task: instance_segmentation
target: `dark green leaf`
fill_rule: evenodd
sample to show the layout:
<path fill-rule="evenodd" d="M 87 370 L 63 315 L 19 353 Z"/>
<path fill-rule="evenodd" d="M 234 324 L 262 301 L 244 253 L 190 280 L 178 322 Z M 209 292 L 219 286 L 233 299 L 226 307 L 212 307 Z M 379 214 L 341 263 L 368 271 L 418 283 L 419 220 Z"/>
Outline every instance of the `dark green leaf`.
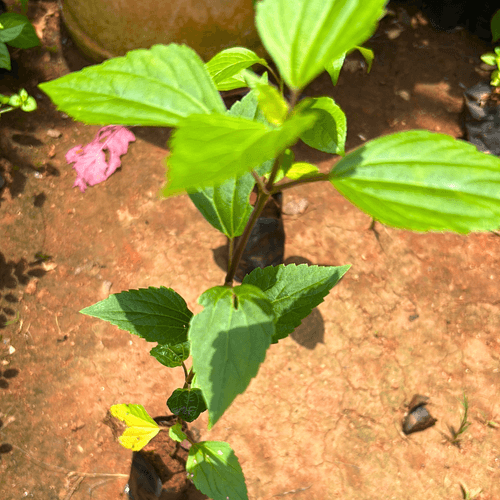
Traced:
<path fill-rule="evenodd" d="M 199 415 L 207 409 L 201 390 L 197 388 L 193 388 L 191 389 L 176 389 L 167 401 L 167 406 L 174 415 L 177 415 L 187 422 L 191 422 L 197 419 Z"/>
<path fill-rule="evenodd" d="M 11 13 L 5 13 L 0 15 L 0 24 L 2 27 L 0 30 L 0 42 L 10 42 L 15 39 L 20 35 L 23 30 L 24 26 L 30 22 L 26 17 L 19 14 Z"/>
<path fill-rule="evenodd" d="M 0 30 L 0 41 L 4 41 L 13 47 L 17 48 L 26 49 L 40 45 L 40 42 L 37 36 L 34 28 L 26 17 L 22 15 L 13 13 L 8 13 L 0 16 L 0 23 L 4 26 L 5 30 Z M 2 38 L 2 34 L 7 37 L 10 36 L 18 31 L 19 27 L 21 27 L 21 31 L 14 37 L 6 40 Z"/>
<path fill-rule="evenodd" d="M 257 268 L 244 278 L 243 284 L 254 285 L 264 292 L 266 296 L 271 303 L 275 314 L 275 333 L 272 339 L 272 343 L 276 343 L 290 334 L 300 325 L 302 320 L 309 315 L 314 308 L 320 304 L 328 293 L 339 281 L 349 269 L 349 265 L 337 267 L 309 266 L 305 264 L 297 266 L 292 264 L 288 265 L 270 266 L 263 269 Z"/>
<path fill-rule="evenodd" d="M 395 227 L 419 231 L 452 231 L 460 233 L 495 230 L 500 226 L 500 158 L 478 152 L 474 146 L 446 135 L 422 131 L 409 131 L 386 136 L 370 141 L 341 160 L 330 173 L 330 181 L 344 196 L 366 213 L 383 223 Z"/>
<path fill-rule="evenodd" d="M 139 336 L 150 342 L 156 342 L 163 345 L 175 345 L 186 341 L 189 324 L 192 315 L 183 298 L 172 289 L 163 287 L 158 288 L 150 287 L 146 289 L 130 290 L 112 295 L 106 299 L 82 310 L 80 312 L 87 315 L 99 318 L 117 326 L 122 329 Z"/>
<path fill-rule="evenodd" d="M 150 50 L 142 49 L 129 52 L 126 56 L 111 59 L 99 65 L 89 67 L 44 84 L 39 85 L 41 89 L 46 92 L 59 109 L 76 119 L 86 123 L 161 126 L 177 126 L 181 119 L 192 114 L 209 114 L 213 112 L 225 113 L 225 106 L 202 60 L 193 50 L 186 46 L 170 45 L 155 45 Z"/>
<path fill-rule="evenodd" d="M 261 38 L 265 47 L 275 62 L 286 83 L 293 89 L 302 89 L 324 70 L 329 62 L 338 58 L 354 47 L 364 42 L 375 30 L 378 19 L 383 15 L 385 0 L 295 0 L 292 5 L 289 0 L 268 0 L 257 5 L 256 24 Z"/>
<path fill-rule="evenodd" d="M 274 317 L 272 307 L 262 290 L 250 285 L 241 285 L 232 289 L 225 287 L 215 287 L 208 290 L 201 295 L 198 301 L 205 308 L 202 312 L 193 317 L 189 331 L 193 369 L 196 374 L 196 386 L 202 390 L 209 412 L 209 429 L 214 425 L 233 401 L 237 395 L 244 392 L 252 378 L 256 376 L 259 366 L 264 360 L 266 351 L 274 334 Z"/>
<path fill-rule="evenodd" d="M 194 444 L 190 449 L 186 467 L 189 479 L 195 484 L 196 488 L 213 500 L 248 500 L 248 496 L 244 476 L 238 460 L 229 444 L 225 442 L 211 441 L 207 441 Z"/>
<path fill-rule="evenodd" d="M 169 345 L 159 345 L 150 350 L 150 354 L 158 360 L 162 365 L 172 368 L 183 365 L 181 363 L 188 358 L 190 354 L 190 345 L 188 341 L 177 344 Z"/>
<path fill-rule="evenodd" d="M 492 38 L 492 42 L 495 42 L 500 39 L 500 10 L 498 10 L 494 15 L 492 18 L 491 23 Z"/>
<path fill-rule="evenodd" d="M 3 68 L 9 70 L 11 69 L 11 63 L 10 54 L 8 49 L 5 43 L 1 42 L 0 43 L 0 68 Z"/>

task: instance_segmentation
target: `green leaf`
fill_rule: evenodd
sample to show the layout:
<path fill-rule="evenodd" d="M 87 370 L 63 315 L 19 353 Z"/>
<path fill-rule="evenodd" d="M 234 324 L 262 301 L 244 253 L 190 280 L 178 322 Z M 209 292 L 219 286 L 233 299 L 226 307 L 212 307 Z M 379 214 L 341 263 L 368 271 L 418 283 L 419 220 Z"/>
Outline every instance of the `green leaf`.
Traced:
<path fill-rule="evenodd" d="M 248 496 L 244 476 L 241 467 L 237 458 L 229 444 L 225 442 L 211 441 L 206 441 L 194 444 L 190 449 L 186 467 L 189 479 L 195 484 L 196 488 L 213 500 L 248 500 Z"/>
<path fill-rule="evenodd" d="M 131 333 L 139 336 L 150 342 L 157 342 L 163 345 L 175 345 L 186 341 L 189 323 L 192 315 L 183 298 L 172 289 L 163 287 L 158 288 L 150 287 L 146 289 L 130 290 L 109 296 L 108 298 L 80 311 L 81 313 L 107 321 Z"/>
<path fill-rule="evenodd" d="M 200 414 L 206 411 L 207 407 L 201 391 L 198 387 L 189 389 L 176 389 L 167 401 L 167 406 L 174 415 L 177 415 L 187 422 L 191 422 L 197 419 Z"/>
<path fill-rule="evenodd" d="M 41 45 L 34 28 L 26 17 L 20 14 L 8 13 L 0 16 L 0 23 L 4 26 L 5 30 L 0 30 L 0 40 L 4 41 L 13 47 L 18 48 L 25 49 Z M 21 31 L 15 37 L 6 40 L 2 39 L 2 33 L 5 35 L 7 31 L 11 35 L 18 31 L 19 27 L 21 27 Z"/>
<path fill-rule="evenodd" d="M 169 437 L 173 440 L 177 442 L 181 442 L 187 439 L 187 435 L 182 431 L 182 426 L 179 422 L 169 428 Z"/>
<path fill-rule="evenodd" d="M 11 63 L 10 54 L 8 49 L 5 43 L 1 42 L 0 43 L 0 68 L 2 68 L 6 69 L 10 71 L 11 69 Z"/>
<path fill-rule="evenodd" d="M 267 62 L 252 51 L 248 49 L 239 47 L 226 49 L 214 56 L 206 65 L 206 67 L 211 76 L 214 83 L 219 91 L 231 90 L 241 86 L 234 87 L 234 82 L 235 78 L 241 71 L 250 67 L 258 63 L 267 67 Z M 243 87 L 246 86 L 241 75 L 236 80 L 244 83 Z"/>
<path fill-rule="evenodd" d="M 500 158 L 478 152 L 474 146 L 446 135 L 422 131 L 409 131 L 386 136 L 367 143 L 338 162 L 330 174 L 330 181 L 345 197 L 369 215 L 383 223 L 394 227 L 419 231 L 452 231 L 460 233 L 495 230 L 500 226 Z"/>
<path fill-rule="evenodd" d="M 168 45 L 156 45 L 149 49 L 141 49 L 128 52 L 126 56 L 111 59 L 99 65 L 88 67 L 50 82 L 38 86 L 46 92 L 59 109 L 76 119 L 90 124 L 109 124 L 163 126 L 177 126 L 181 119 L 192 114 L 209 114 L 213 112 L 224 113 L 225 106 L 202 60 L 190 47 L 173 44 Z"/>
<path fill-rule="evenodd" d="M 272 343 L 276 343 L 290 334 L 300 325 L 302 320 L 308 316 L 315 307 L 322 303 L 324 298 L 329 292 L 340 280 L 351 266 L 348 265 L 337 267 L 299 265 L 291 264 L 289 265 L 270 266 L 263 269 L 258 268 L 254 270 L 244 278 L 243 285 L 254 285 L 264 292 L 266 296 L 271 303 L 275 314 L 275 333 L 272 339 Z"/>
<path fill-rule="evenodd" d="M 257 5 L 256 23 L 262 42 L 278 67 L 281 74 L 291 89 L 302 89 L 323 71 L 324 67 L 331 61 L 340 57 L 352 48 L 361 44 L 374 33 L 378 19 L 382 17 L 386 0 L 295 0 L 292 7 L 289 0 L 266 0 Z"/>
<path fill-rule="evenodd" d="M 0 31 L 0 42 L 10 42 L 18 37 L 21 33 L 25 25 L 29 24 L 29 20 L 24 16 L 19 14 L 11 13 L 5 13 L 0 15 L 0 24 L 3 28 Z"/>
<path fill-rule="evenodd" d="M 291 168 L 294 160 L 295 156 L 292 150 L 286 149 L 283 155 L 282 161 L 279 168 L 274 182 L 277 183 L 287 175 Z M 268 179 L 270 177 L 266 175 L 266 183 Z"/>
<path fill-rule="evenodd" d="M 158 345 L 152 349 L 151 348 L 150 354 L 158 360 L 162 365 L 172 368 L 179 366 L 190 356 L 190 345 L 188 341 L 170 345 Z"/>
<path fill-rule="evenodd" d="M 491 66 L 495 66 L 496 64 L 496 57 L 494 53 L 487 53 L 485 54 L 484 54 L 480 57 L 483 62 Z"/>
<path fill-rule="evenodd" d="M 492 38 L 492 42 L 495 42 L 500 39 L 500 10 L 498 10 L 494 15 L 492 18 L 491 23 Z"/>
<path fill-rule="evenodd" d="M 345 59 L 346 55 L 345 53 L 340 56 L 330 61 L 325 65 L 325 69 L 329 74 L 331 78 L 333 85 L 337 85 L 341 69 L 342 69 Z"/>
<path fill-rule="evenodd" d="M 347 130 L 346 117 L 340 107 L 330 97 L 311 98 L 301 104 L 304 108 L 317 114 L 318 118 L 313 127 L 305 131 L 301 136 L 301 140 L 311 147 L 327 153 L 343 155 L 345 152 L 345 143 Z"/>
<path fill-rule="evenodd" d="M 150 440 L 154 438 L 160 431 L 158 424 L 150 417 L 142 405 L 130 404 L 120 404 L 111 406 L 110 411 L 113 416 L 125 422 L 128 427 L 119 438 L 119 441 L 124 447 L 133 451 L 138 451 L 148 444 Z"/>
<path fill-rule="evenodd" d="M 268 123 L 275 126 L 278 126 L 282 125 L 286 118 L 289 110 L 288 104 L 276 88 L 269 85 L 260 84 L 256 86 L 256 91 L 260 109 L 265 117 Z"/>
<path fill-rule="evenodd" d="M 361 54 L 365 60 L 367 64 L 367 73 L 370 73 L 374 58 L 374 52 L 370 49 L 365 47 L 359 46 L 355 47 Z"/>
<path fill-rule="evenodd" d="M 192 191 L 207 186 L 216 185 L 229 178 L 241 175 L 261 165 L 266 161 L 274 158 L 287 147 L 295 143 L 300 135 L 314 124 L 316 117 L 312 114 L 294 116 L 285 122 L 282 127 L 274 129 L 265 124 L 239 117 L 213 114 L 214 115 L 193 115 L 183 120 L 179 128 L 174 133 L 171 142 L 171 154 L 168 160 L 168 174 L 169 182 L 162 192 L 166 196 L 185 190 Z"/>
<path fill-rule="evenodd" d="M 294 163 L 287 172 L 285 176 L 292 180 L 297 180 L 303 177 L 309 177 L 315 174 L 320 173 L 318 167 L 312 164 L 299 162 L 301 163 Z"/>
<path fill-rule="evenodd" d="M 213 426 L 231 404 L 237 395 L 244 392 L 252 378 L 256 376 L 259 366 L 264 360 L 266 351 L 274 334 L 274 317 L 272 307 L 262 291 L 252 285 L 241 285 L 232 289 L 220 286 L 209 289 L 201 295 L 198 301 L 204 308 L 202 312 L 193 317 L 189 331 L 193 369 L 197 375 L 196 386 L 202 390 L 209 412 L 209 429 Z"/>

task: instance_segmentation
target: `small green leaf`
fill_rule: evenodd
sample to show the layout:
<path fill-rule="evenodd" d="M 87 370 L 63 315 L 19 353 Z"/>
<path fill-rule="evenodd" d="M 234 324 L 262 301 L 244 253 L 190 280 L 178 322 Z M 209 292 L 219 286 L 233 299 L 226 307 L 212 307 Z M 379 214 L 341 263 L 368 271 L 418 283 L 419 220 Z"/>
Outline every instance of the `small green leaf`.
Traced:
<path fill-rule="evenodd" d="M 119 404 L 111 406 L 110 411 L 113 416 L 125 422 L 128 427 L 119 439 L 119 441 L 124 447 L 133 451 L 138 451 L 148 444 L 150 440 L 154 438 L 160 431 L 159 427 L 156 423 L 148 414 L 142 405 L 130 404 Z"/>
<path fill-rule="evenodd" d="M 167 406 L 174 415 L 177 415 L 187 422 L 191 422 L 197 419 L 200 414 L 204 412 L 207 408 L 202 392 L 199 388 L 176 389 L 167 401 Z"/>
<path fill-rule="evenodd" d="M 295 156 L 292 150 L 289 149 L 285 150 L 281 164 L 274 181 L 276 183 L 278 182 L 286 176 L 290 170 L 292 166 Z M 266 174 L 266 180 L 268 180 L 268 176 Z"/>
<path fill-rule="evenodd" d="M 209 429 L 214 425 L 233 401 L 237 395 L 244 392 L 252 378 L 256 376 L 259 366 L 264 360 L 266 351 L 274 334 L 274 316 L 272 306 L 260 289 L 251 285 L 242 285 L 231 289 L 224 287 L 215 287 L 208 290 L 201 295 L 198 301 L 204 308 L 202 312 L 193 317 L 189 331 L 193 369 L 197 375 L 196 386 L 201 389 L 209 411 Z"/>
<path fill-rule="evenodd" d="M 347 130 L 346 117 L 340 107 L 330 97 L 321 97 L 309 99 L 300 104 L 303 110 L 314 111 L 317 116 L 317 120 L 312 128 L 305 131 L 301 136 L 301 140 L 311 147 L 327 153 L 343 155 L 345 151 L 345 143 Z"/>
<path fill-rule="evenodd" d="M 168 160 L 168 176 L 169 182 L 162 192 L 166 196 L 185 190 L 192 191 L 207 186 L 219 184 L 229 178 L 241 175 L 260 166 L 266 161 L 274 158 L 287 147 L 295 143 L 302 133 L 313 125 L 316 118 L 312 113 L 305 115 L 297 114 L 289 119 L 279 128 L 274 129 L 265 124 L 239 117 L 224 115 L 193 115 L 183 120 L 179 127 L 174 133 L 171 142 L 171 154 Z"/>
<path fill-rule="evenodd" d="M 309 177 L 319 172 L 318 167 L 312 164 L 306 163 L 294 163 L 291 167 L 286 173 L 286 177 L 292 180 L 296 180 L 305 177 Z"/>
<path fill-rule="evenodd" d="M 330 61 L 325 65 L 325 69 L 329 74 L 331 78 L 333 85 L 337 85 L 341 69 L 342 69 L 345 59 L 346 55 L 345 53 L 340 56 Z"/>
<path fill-rule="evenodd" d="M 40 85 L 41 89 L 46 92 L 59 109 L 77 120 L 92 124 L 112 124 L 154 126 L 177 126 L 181 119 L 192 114 L 209 114 L 213 112 L 224 113 L 226 108 L 202 60 L 190 47 L 173 44 L 168 45 L 156 45 L 149 49 L 141 49 L 128 52 L 126 56 L 111 59 L 99 65 L 92 66 Z"/>
<path fill-rule="evenodd" d="M 498 10 L 493 16 L 491 21 L 492 41 L 493 42 L 495 42 L 500 39 L 500 10 Z"/>
<path fill-rule="evenodd" d="M 158 360 L 162 364 L 167 367 L 173 368 L 181 365 L 190 355 L 190 345 L 188 341 L 172 345 L 158 345 L 152 349 L 151 348 L 150 354 Z"/>
<path fill-rule="evenodd" d="M 486 53 L 481 56 L 481 60 L 486 64 L 487 64 L 491 66 L 495 66 L 497 62 L 496 59 L 496 57 L 494 53 Z"/>
<path fill-rule="evenodd" d="M 289 110 L 287 103 L 276 88 L 272 86 L 260 84 L 256 86 L 256 91 L 260 109 L 265 117 L 267 122 L 275 126 L 279 126 L 282 125 L 286 118 Z"/>
<path fill-rule="evenodd" d="M 177 442 L 181 442 L 187 439 L 187 435 L 182 431 L 182 426 L 179 422 L 169 428 L 169 437 L 173 440 Z"/>
<path fill-rule="evenodd" d="M 417 130 L 393 134 L 370 141 L 341 160 L 330 173 L 330 181 L 346 198 L 372 217 L 389 226 L 417 231 L 453 231 L 459 233 L 494 230 L 500 226 L 500 159 L 495 156 L 478 152 L 473 145 L 446 135 Z"/>
<path fill-rule="evenodd" d="M 8 49 L 5 43 L 1 42 L 0 43 L 0 68 L 2 68 L 6 69 L 10 71 L 11 69 L 11 63 L 10 54 Z"/>
<path fill-rule="evenodd" d="M 266 296 L 271 303 L 275 314 L 275 333 L 272 339 L 272 343 L 276 343 L 290 334 L 300 325 L 302 320 L 308 316 L 314 308 L 320 304 L 328 293 L 340 280 L 351 266 L 347 265 L 338 267 L 328 266 L 309 266 L 305 264 L 297 266 L 293 264 L 289 265 L 270 266 L 263 269 L 257 268 L 244 278 L 243 285 L 254 285 L 264 292 Z"/>
<path fill-rule="evenodd" d="M 33 111 L 37 109 L 37 105 L 36 100 L 32 97 L 30 96 L 29 95 L 21 105 L 21 110 L 25 112 L 29 112 Z"/>
<path fill-rule="evenodd" d="M 359 46 L 355 47 L 361 54 L 365 60 L 367 64 L 367 73 L 370 73 L 374 58 L 374 52 L 370 49 L 365 47 Z"/>
<path fill-rule="evenodd" d="M 289 0 L 267 0 L 257 4 L 256 23 L 262 42 L 278 67 L 286 83 L 293 89 L 302 89 L 324 70 L 326 65 L 362 43 L 375 31 L 377 21 L 382 17 L 386 0 L 295 0 L 292 8 Z"/>
<path fill-rule="evenodd" d="M 237 458 L 229 444 L 225 442 L 211 441 L 206 441 L 194 444 L 190 449 L 186 467 L 189 477 L 193 482 L 198 490 L 214 500 L 248 500 L 248 495 L 244 477 L 241 467 Z"/>
<path fill-rule="evenodd" d="M 99 318 L 117 326 L 122 329 L 139 336 L 150 342 L 157 342 L 163 345 L 175 345 L 186 341 L 189 324 L 192 315 L 183 298 L 172 289 L 163 287 L 158 288 L 150 287 L 146 289 L 130 290 L 109 296 L 108 298 L 80 311 L 83 314 Z"/>
<path fill-rule="evenodd" d="M 231 90 L 240 86 L 234 86 L 235 77 L 240 76 L 235 80 L 245 83 L 240 74 L 242 70 L 246 69 L 258 63 L 267 67 L 267 62 L 252 51 L 248 49 L 239 47 L 234 48 L 226 49 L 214 56 L 206 65 L 206 67 L 211 76 L 214 83 L 219 91 Z M 242 86 L 247 86 L 244 83 Z"/>
<path fill-rule="evenodd" d="M 25 15 L 13 13 L 8 13 L 0 16 L 0 21 L 3 25 L 5 29 L 0 32 L 0 40 L 4 41 L 13 47 L 24 49 L 35 47 L 40 45 L 40 42 L 34 28 Z M 10 34 L 16 33 L 20 26 L 21 30 L 17 36 L 8 40 L 2 39 L 2 33 L 5 34 L 11 30 Z"/>
<path fill-rule="evenodd" d="M 29 20 L 24 16 L 19 14 L 13 13 L 5 13 L 0 15 L 0 23 L 2 27 L 0 30 L 0 42 L 7 42 L 9 43 L 20 35 L 25 25 L 29 24 Z"/>

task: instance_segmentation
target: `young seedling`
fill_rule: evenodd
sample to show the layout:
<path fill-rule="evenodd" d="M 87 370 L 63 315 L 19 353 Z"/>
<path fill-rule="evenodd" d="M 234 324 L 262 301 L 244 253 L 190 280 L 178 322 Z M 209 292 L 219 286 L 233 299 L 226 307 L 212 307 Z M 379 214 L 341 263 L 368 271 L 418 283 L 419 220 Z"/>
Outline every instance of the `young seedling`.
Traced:
<path fill-rule="evenodd" d="M 463 412 L 459 428 L 456 431 L 453 426 L 449 425 L 449 430 L 451 434 L 451 437 L 448 437 L 449 442 L 455 446 L 460 448 L 462 436 L 471 424 L 468 420 L 468 399 L 464 392 L 463 399 L 461 402 L 463 408 Z"/>
<path fill-rule="evenodd" d="M 490 84 L 496 87 L 500 86 L 500 46 L 494 49 L 494 53 L 486 53 L 481 56 L 481 60 L 485 63 L 491 66 L 495 66 L 496 68 L 491 75 L 491 79 Z"/>
<path fill-rule="evenodd" d="M 257 374 L 268 348 L 289 336 L 342 278 L 350 266 L 281 265 L 255 269 L 237 286 L 233 280 L 252 231 L 270 196 L 306 183 L 328 182 L 357 207 L 382 224 L 414 231 L 453 231 L 459 233 L 497 230 L 500 217 L 500 158 L 478 152 L 474 146 L 445 135 L 421 130 L 401 132 L 371 140 L 355 151 L 345 153 L 346 116 L 331 97 L 301 98 L 302 90 L 326 69 L 336 84 L 345 54 L 358 49 L 370 63 L 373 54 L 360 46 L 371 36 L 384 12 L 386 0 L 265 0 L 256 3 L 256 24 L 261 40 L 278 71 L 272 71 L 268 62 L 249 49 L 238 47 L 224 50 L 205 64 L 191 48 L 175 44 L 138 50 L 39 86 L 63 112 L 88 124 L 174 127 L 167 164 L 167 184 L 161 194 L 168 196 L 186 193 L 206 220 L 229 239 L 229 266 L 224 280 L 200 294 L 201 313 L 193 314 L 180 294 L 170 288 L 160 287 L 123 291 L 80 311 L 111 323 L 156 345 L 149 351 L 163 366 L 183 368 L 185 382 L 168 397 L 167 405 L 178 421 L 168 434 L 177 443 L 185 439 L 182 422 L 192 422 L 206 410 L 211 429 Z M 249 499 L 239 460 L 227 442 L 192 440 L 185 469 L 196 487 L 213 500 Z M 137 451 L 160 431 L 141 405 L 118 404 L 111 410 L 129 426 L 121 440 L 123 445 Z M 299 139 L 312 148 L 337 156 L 339 160 L 329 172 L 321 174 L 315 165 L 295 162 L 291 148 Z M 249 87 L 250 92 L 228 110 L 219 92 Z M 274 80 L 270 82 L 267 73 L 260 77 L 250 69 L 257 64 L 266 67 Z M 454 439 L 466 430 L 467 414 Z M 249 201 L 255 188 L 258 193 L 254 206 Z"/>
<path fill-rule="evenodd" d="M 482 490 L 481 488 L 477 488 L 473 490 L 469 490 L 467 486 L 464 482 L 460 482 L 460 486 L 462 494 L 462 499 L 465 500 L 473 500 L 478 497 Z"/>

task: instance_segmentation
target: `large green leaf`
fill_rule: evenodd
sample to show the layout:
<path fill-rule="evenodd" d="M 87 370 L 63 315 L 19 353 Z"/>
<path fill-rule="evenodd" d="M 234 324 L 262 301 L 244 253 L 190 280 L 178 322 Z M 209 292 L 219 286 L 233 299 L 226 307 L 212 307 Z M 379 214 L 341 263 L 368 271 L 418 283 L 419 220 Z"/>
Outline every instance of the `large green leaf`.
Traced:
<path fill-rule="evenodd" d="M 344 150 L 347 130 L 346 117 L 341 108 L 330 97 L 313 98 L 300 105 L 310 110 L 317 112 L 318 118 L 314 125 L 311 129 L 305 131 L 301 136 L 301 140 L 311 147 L 326 153 L 344 155 Z"/>
<path fill-rule="evenodd" d="M 177 126 L 181 119 L 190 115 L 225 111 L 225 106 L 202 60 L 190 47 L 173 44 L 168 45 L 156 45 L 147 50 L 141 49 L 129 52 L 126 56 L 111 59 L 99 65 L 88 67 L 50 82 L 41 84 L 40 88 L 46 92 L 59 109 L 76 119 L 91 124 L 108 124 L 166 126 Z"/>
<path fill-rule="evenodd" d="M 265 0 L 257 5 L 256 24 L 264 45 L 278 67 L 286 83 L 293 89 L 302 89 L 321 72 L 329 62 L 340 57 L 354 47 L 364 42 L 375 30 L 378 19 L 382 16 L 386 0 L 296 0 L 292 3 L 288 0 Z"/>
<path fill-rule="evenodd" d="M 167 406 L 174 415 L 177 415 L 187 422 L 191 422 L 198 418 L 199 415 L 207 409 L 201 390 L 197 388 L 175 389 L 174 391 L 167 401 Z"/>
<path fill-rule="evenodd" d="M 322 302 L 324 298 L 346 273 L 350 266 L 348 265 L 338 267 L 328 266 L 309 266 L 305 264 L 297 266 L 293 264 L 289 265 L 270 266 L 263 269 L 257 268 L 244 278 L 243 284 L 254 285 L 263 291 L 272 305 L 275 315 L 275 333 L 272 339 L 272 343 L 276 343 L 294 331 L 296 327 L 300 325 L 302 320 L 310 314 L 312 310 Z"/>
<path fill-rule="evenodd" d="M 199 490 L 213 500 L 248 500 L 247 490 L 243 473 L 241 467 L 237 458 L 229 444 L 225 442 L 211 441 L 206 441 L 193 444 L 189 451 L 189 454 L 186 465 L 188 476 Z"/>
<path fill-rule="evenodd" d="M 330 181 L 344 196 L 366 213 L 383 223 L 395 227 L 419 231 L 452 231 L 460 233 L 475 231 L 496 230 L 500 225 L 500 158 L 478 152 L 474 146 L 446 135 L 422 131 L 409 131 L 386 136 L 370 141 L 341 160 L 330 173 Z"/>
<path fill-rule="evenodd" d="M 205 308 L 202 312 L 193 317 L 189 331 L 193 369 L 196 374 L 196 387 L 201 389 L 209 410 L 209 429 L 214 425 L 233 401 L 237 395 L 244 392 L 252 378 L 256 376 L 260 364 L 264 361 L 266 352 L 274 333 L 274 318 L 272 306 L 260 289 L 251 285 L 241 285 L 232 289 L 220 286 L 209 289 L 201 295 L 198 301 Z"/>
<path fill-rule="evenodd" d="M 247 86 L 243 78 L 240 74 L 242 70 L 246 69 L 258 63 L 267 67 L 267 63 L 265 59 L 261 58 L 251 50 L 239 47 L 226 49 L 214 56 L 211 60 L 206 63 L 206 67 L 210 74 L 218 90 L 223 91 Z"/>
<path fill-rule="evenodd" d="M 163 194 L 167 196 L 184 190 L 191 191 L 207 186 L 219 184 L 229 178 L 241 175 L 261 165 L 266 161 L 274 158 L 287 147 L 295 143 L 300 135 L 314 124 L 316 118 L 313 114 L 295 115 L 278 128 L 273 128 L 263 123 L 233 116 L 212 114 L 213 115 L 192 115 L 182 121 L 179 127 L 174 133 L 171 142 L 171 154 L 168 160 L 168 184 L 163 190 Z"/>
<path fill-rule="evenodd" d="M 131 333 L 139 336 L 150 342 L 157 342 L 163 345 L 175 345 L 186 341 L 188 328 L 192 315 L 183 298 L 172 289 L 163 287 L 158 288 L 150 287 L 146 289 L 130 290 L 109 296 L 108 298 L 80 311 L 81 313 L 107 321 Z"/>

